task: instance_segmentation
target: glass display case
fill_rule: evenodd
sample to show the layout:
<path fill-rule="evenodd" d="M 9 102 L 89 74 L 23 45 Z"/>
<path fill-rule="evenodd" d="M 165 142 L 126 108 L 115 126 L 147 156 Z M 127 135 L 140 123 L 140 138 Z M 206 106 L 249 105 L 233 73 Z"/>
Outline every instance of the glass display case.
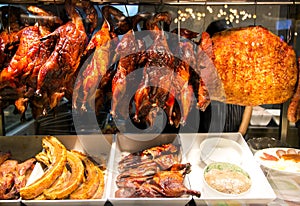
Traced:
<path fill-rule="evenodd" d="M 204 32 L 210 23 L 217 20 L 223 20 L 234 27 L 245 27 L 253 25 L 261 25 L 280 37 L 295 49 L 298 57 L 299 53 L 299 35 L 300 30 L 299 17 L 300 2 L 295 1 L 202 1 L 148 0 L 143 1 L 129 0 L 104 1 L 100 0 L 91 1 L 98 14 L 98 23 L 95 31 L 100 29 L 103 19 L 101 12 L 101 8 L 105 5 L 110 4 L 117 8 L 127 16 L 132 16 L 140 12 L 157 12 L 166 11 L 170 12 L 172 16 L 171 29 L 185 28 L 198 33 Z M 31 132 L 41 134 L 51 131 L 55 134 L 65 131 L 73 133 L 73 131 L 71 100 L 66 98 L 60 106 L 62 109 L 57 109 L 62 113 L 56 120 L 53 114 L 58 114 L 53 109 L 48 111 L 48 115 L 37 118 L 31 118 L 30 105 L 26 114 L 26 118 L 20 121 L 21 116 L 15 112 L 14 106 L 4 107 L 1 112 L 2 126 L 1 133 L 11 135 L 19 133 L 31 134 Z M 273 116 L 267 124 L 255 121 L 255 117 L 253 118 L 249 127 L 248 133 L 250 137 L 261 136 L 270 136 L 288 141 L 292 144 L 297 144 L 297 127 L 286 120 L 288 102 L 282 104 L 268 105 L 260 105 L 259 109 L 267 109 L 267 116 Z M 29 5 L 39 6 L 51 12 L 65 21 L 67 18 L 64 12 L 64 1 L 18 1 L 9 1 L 1 0 L 1 17 L 0 28 L 2 31 L 6 29 L 11 30 L 13 25 L 11 20 L 17 14 L 17 22 L 19 26 L 26 25 L 31 25 L 38 21 L 40 17 L 37 15 L 31 14 L 25 9 Z M 108 107 L 104 108 L 99 118 L 99 124 L 103 127 L 112 119 L 107 114 L 110 108 Z M 60 129 L 43 129 L 43 125 L 51 125 L 61 124 L 65 126 Z M 79 8 L 82 18 L 86 18 L 83 7 Z M 30 132 L 26 131 L 27 125 L 31 125 Z M 200 41 L 198 36 L 194 41 Z M 88 26 L 86 20 L 85 22 L 86 29 Z M 253 112 L 254 116 L 258 113 L 257 112 Z M 66 123 L 62 123 L 64 119 Z"/>
<path fill-rule="evenodd" d="M 245 136 L 238 132 L 223 132 L 227 115 L 221 91 L 210 101 L 209 118 L 214 124 L 209 125 L 208 133 L 199 129 L 205 120 L 199 108 L 209 108 L 201 77 L 206 78 L 205 84 L 215 86 L 216 91 L 221 81 L 215 82 L 216 72 L 213 63 L 213 40 L 207 35 L 211 24 L 221 22 L 220 31 L 229 28 L 235 30 L 261 28 L 280 45 L 284 45 L 292 55 L 287 55 L 281 50 L 275 47 L 271 49 L 290 59 L 295 54 L 293 69 L 298 68 L 292 78 L 295 94 L 300 76 L 299 68 L 300 46 L 300 0 L 269 0 L 116 0 L 0 0 L 0 166 L 3 151 L 9 149 L 13 157 L 22 160 L 35 156 L 39 163 L 29 181 L 38 181 L 39 194 L 31 198 L 22 198 L 18 192 L 15 200 L 3 200 L 0 187 L 0 205 L 115 205 L 231 205 L 250 204 L 287 205 L 295 201 L 299 203 L 300 184 L 299 179 L 300 132 L 299 122 L 290 122 L 287 117 L 291 96 L 284 102 L 253 105 L 250 123 Z M 248 191 L 240 195 L 221 194 L 210 187 L 203 178 L 209 161 L 220 161 L 233 160 L 249 173 L 241 173 L 252 185 Z M 45 189 L 61 188 L 60 181 L 75 179 L 77 186 L 63 198 L 51 199 L 45 196 L 39 176 L 50 184 Z M 90 180 L 97 184 L 83 189 L 95 188 L 90 197 L 79 200 L 71 199 L 70 194 Z M 175 184 L 165 188 L 161 186 L 164 180 L 175 178 Z M 292 164 L 280 158 L 290 152 L 295 160 Z M 82 152 L 79 158 L 66 159 L 75 150 Z M 261 44 L 246 41 L 242 44 L 260 48 Z M 72 175 L 73 167 L 75 172 L 81 172 L 81 181 Z M 291 83 L 284 81 L 287 75 L 282 71 L 283 88 Z M 55 168 L 51 167 L 53 159 L 46 155 L 53 155 L 57 160 Z M 52 172 L 58 167 L 65 176 Z M 41 165 L 47 167 L 56 177 L 51 176 Z M 200 58 L 208 59 L 206 63 L 200 62 Z M 285 94 L 279 90 L 278 99 Z M 82 167 L 78 170 L 77 163 L 83 163 Z M 187 52 L 181 52 L 181 48 L 188 48 Z M 128 51 L 134 43 L 134 51 Z M 190 52 L 195 59 L 186 56 Z M 233 62 L 234 56 L 226 60 Z M 126 73 L 129 68 L 136 71 Z M 97 174 L 98 180 L 90 174 Z M 198 101 L 204 96 L 205 102 Z M 194 71 L 192 64 L 199 69 Z M 137 70 L 134 65 L 141 65 Z"/>

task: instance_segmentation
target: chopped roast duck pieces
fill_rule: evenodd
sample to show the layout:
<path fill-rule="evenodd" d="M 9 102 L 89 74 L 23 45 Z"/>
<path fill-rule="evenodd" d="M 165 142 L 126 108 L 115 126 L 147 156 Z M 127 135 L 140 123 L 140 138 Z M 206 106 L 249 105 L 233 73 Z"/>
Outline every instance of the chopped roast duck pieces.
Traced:
<path fill-rule="evenodd" d="M 8 159 L 10 155 L 9 153 L 5 153 L 0 155 L 0 159 L 4 160 L 4 161 L 0 163 L 0 200 L 3 199 L 5 200 L 10 199 L 17 199 L 20 197 L 19 193 L 21 188 L 25 186 L 30 175 L 32 171 L 36 161 L 35 158 L 31 158 L 19 164 L 17 160 L 14 160 Z"/>
<path fill-rule="evenodd" d="M 191 170 L 191 166 L 189 163 L 185 164 L 180 164 L 181 159 L 179 147 L 173 144 L 165 144 L 163 145 L 154 147 L 124 156 L 119 162 L 119 174 L 116 179 L 116 183 L 119 189 L 115 193 L 115 197 L 125 197 L 129 198 L 140 197 L 180 197 L 185 194 L 194 195 L 200 198 L 200 191 L 188 190 L 184 184 L 184 178 Z"/>

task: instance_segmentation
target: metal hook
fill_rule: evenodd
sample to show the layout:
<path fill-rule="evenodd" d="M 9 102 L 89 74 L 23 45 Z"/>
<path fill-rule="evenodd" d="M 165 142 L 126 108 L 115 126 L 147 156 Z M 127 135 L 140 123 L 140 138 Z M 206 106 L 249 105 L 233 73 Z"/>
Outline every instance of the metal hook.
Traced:
<path fill-rule="evenodd" d="M 254 12 L 255 16 L 254 21 L 254 26 L 256 26 L 257 10 L 257 0 L 255 0 L 254 4 L 255 2 Z"/>

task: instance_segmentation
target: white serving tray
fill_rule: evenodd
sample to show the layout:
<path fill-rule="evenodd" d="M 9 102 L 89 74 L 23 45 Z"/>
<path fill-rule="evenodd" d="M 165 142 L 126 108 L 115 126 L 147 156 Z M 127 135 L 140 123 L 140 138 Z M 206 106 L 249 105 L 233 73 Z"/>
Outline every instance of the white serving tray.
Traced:
<path fill-rule="evenodd" d="M 122 134 L 116 136 L 116 139 L 114 160 L 111 164 L 112 168 L 110 169 L 111 179 L 111 186 L 109 195 L 108 199 L 114 206 L 118 206 L 118 205 L 122 206 L 127 205 L 133 206 L 134 205 L 149 205 L 154 206 L 152 205 L 167 206 L 174 205 L 183 206 L 187 204 L 191 200 L 191 196 L 188 195 L 183 197 L 175 198 L 115 198 L 115 192 L 117 189 L 116 183 L 116 178 L 118 174 L 117 167 L 118 167 L 118 163 L 121 159 L 122 154 L 129 152 L 135 152 L 155 146 L 161 145 L 167 143 L 180 143 L 179 136 L 174 134 L 165 134 L 167 135 L 161 134 L 162 135 L 156 134 Z M 184 184 L 189 188 L 191 188 L 187 179 L 187 174 Z M 181 163 L 185 163 L 184 161 Z"/>
<path fill-rule="evenodd" d="M 17 199 L 19 200 L 0 200 L 0 206 L 20 206 L 21 204 L 21 199 Z"/>
<path fill-rule="evenodd" d="M 56 136 L 65 146 L 66 148 L 70 150 L 72 149 L 84 152 L 90 155 L 96 159 L 99 157 L 104 158 L 107 164 L 107 168 L 110 167 L 109 163 L 111 162 L 110 157 L 111 149 L 111 145 L 113 141 L 113 135 L 81 135 L 80 137 L 75 135 L 68 135 L 64 136 Z M 13 136 L 9 137 L 1 137 L 0 141 L 0 151 L 6 151 L 1 148 L 9 148 L 13 155 L 14 154 L 17 159 L 24 160 L 34 156 L 39 153 L 42 149 L 42 140 L 43 136 Z M 105 186 L 103 195 L 102 199 L 72 200 L 20 200 L 17 205 L 20 205 L 22 201 L 22 203 L 29 206 L 55 206 L 59 205 L 80 206 L 95 206 L 104 205 L 107 199 L 107 187 L 109 187 L 109 183 L 108 178 L 109 174 L 108 169 L 105 172 Z M 4 205 L 9 205 L 6 203 L 12 203 L 7 201 L 6 201 Z M 85 144 L 81 144 L 83 140 Z M 86 148 L 86 144 L 90 145 Z"/>
<path fill-rule="evenodd" d="M 5 152 L 11 152 L 11 156 L 12 155 L 10 159 L 18 160 L 18 161 L 22 162 L 30 158 L 35 155 L 35 151 L 38 151 L 42 149 L 40 142 L 40 138 L 33 136 L 21 136 L 23 137 L 17 136 L 0 136 L 0 151 Z M 16 200 L 0 200 L 0 206 L 17 206 L 21 205 L 21 200 L 20 198 Z"/>
<path fill-rule="evenodd" d="M 192 163 L 191 173 L 188 176 L 190 183 L 192 189 L 201 191 L 201 198 L 194 197 L 194 199 L 198 205 L 209 204 L 225 204 L 229 205 L 236 204 L 263 204 L 265 205 L 275 199 L 277 198 L 273 190 L 264 174 L 259 165 L 255 160 L 251 151 L 244 139 L 240 133 L 211 133 L 203 134 L 198 133 L 194 134 L 180 134 L 180 140 L 182 144 L 183 151 L 189 151 L 183 154 L 183 161 Z M 243 152 L 241 166 L 244 169 L 248 172 L 252 179 L 252 186 L 250 190 L 246 194 L 234 196 L 223 195 L 219 194 L 213 193 L 208 192 L 204 185 L 202 176 L 204 167 L 207 166 L 200 160 L 200 152 L 199 148 L 202 141 L 207 138 L 213 138 L 215 137 L 224 138 L 233 140 L 242 146 Z"/>

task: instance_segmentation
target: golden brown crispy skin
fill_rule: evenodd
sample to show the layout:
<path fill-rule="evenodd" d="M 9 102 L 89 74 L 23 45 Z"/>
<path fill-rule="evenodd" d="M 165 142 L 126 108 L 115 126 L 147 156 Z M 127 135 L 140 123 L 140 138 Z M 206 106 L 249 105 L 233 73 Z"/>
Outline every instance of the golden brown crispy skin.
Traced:
<path fill-rule="evenodd" d="M 93 195 L 92 199 L 101 199 L 103 195 L 105 183 L 104 182 L 104 177 L 103 173 L 101 169 L 97 167 L 98 172 L 99 176 L 98 182 L 99 180 L 99 185 L 97 190 L 95 194 Z"/>
<path fill-rule="evenodd" d="M 296 54 L 292 47 L 282 40 L 277 36 L 261 26 L 248 27 L 232 29 L 217 33 L 212 36 L 213 48 L 213 63 L 223 84 L 227 103 L 252 106 L 264 104 L 273 104 L 282 103 L 286 101 L 293 95 L 297 79 L 298 72 L 296 62 Z"/>
<path fill-rule="evenodd" d="M 83 180 L 84 176 L 84 167 L 79 157 L 73 153 L 69 151 L 67 151 L 67 163 L 71 169 L 71 174 L 67 180 L 63 181 L 59 184 L 54 187 L 50 187 L 49 189 L 44 190 L 44 195 L 45 195 L 47 199 L 63 199 L 68 197 L 70 193 L 71 193 L 80 185 Z"/>
<path fill-rule="evenodd" d="M 93 197 L 93 196 L 96 192 L 100 183 L 99 180 L 99 175 L 100 175 L 96 165 L 90 160 L 89 160 L 87 156 L 79 152 L 75 151 L 70 151 L 77 155 L 81 159 L 85 166 L 85 170 L 86 176 L 85 181 L 70 195 L 70 199 L 89 199 Z"/>
<path fill-rule="evenodd" d="M 48 157 L 45 151 L 43 151 L 39 153 L 34 157 L 38 160 L 36 161 L 38 161 L 48 167 L 51 165 L 50 158 L 51 157 Z"/>
<path fill-rule="evenodd" d="M 30 185 L 22 188 L 21 187 L 20 192 L 21 198 L 26 199 L 33 199 L 39 195 L 43 193 L 43 190 L 50 187 L 53 183 L 62 173 L 65 167 L 65 166 L 67 159 L 67 151 L 64 145 L 56 138 L 52 136 L 47 136 L 43 138 L 42 143 L 43 148 L 46 150 L 51 158 L 51 165 L 47 170 L 42 176 L 41 178 L 40 178 Z"/>

